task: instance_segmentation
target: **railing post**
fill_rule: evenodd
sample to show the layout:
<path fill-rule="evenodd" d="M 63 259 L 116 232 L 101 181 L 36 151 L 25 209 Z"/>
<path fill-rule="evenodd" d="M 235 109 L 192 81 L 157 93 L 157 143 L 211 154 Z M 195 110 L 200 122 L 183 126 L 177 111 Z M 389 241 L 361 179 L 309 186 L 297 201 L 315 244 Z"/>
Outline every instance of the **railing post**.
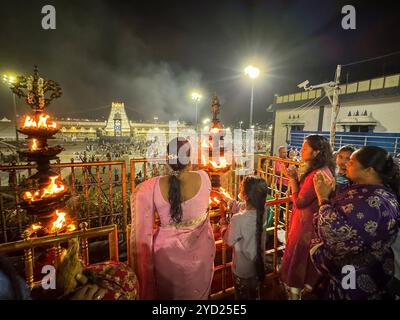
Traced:
<path fill-rule="evenodd" d="M 131 255 L 132 251 L 131 244 L 131 224 L 129 224 L 126 229 L 126 234 L 127 252 L 127 259 L 128 265 L 132 267 L 132 259 Z"/>
<path fill-rule="evenodd" d="M 126 230 L 127 222 L 127 202 L 126 183 L 126 165 L 124 161 L 122 164 L 122 174 L 121 172 L 122 178 L 122 200 L 123 218 L 123 227 L 122 225 L 123 230 Z"/>
<path fill-rule="evenodd" d="M 109 252 L 110 260 L 114 261 L 119 262 L 118 245 L 118 230 L 116 225 L 114 225 L 114 228 L 113 232 L 110 233 L 108 237 L 109 243 Z M 127 251 L 127 254 L 129 258 L 129 251 Z"/>
<path fill-rule="evenodd" d="M 89 258 L 88 241 L 86 237 L 84 235 L 80 240 L 81 252 L 81 256 L 84 264 L 86 267 L 89 263 Z M 88 227 L 88 223 L 86 222 L 82 222 L 80 225 L 81 230 L 84 232 L 86 232 Z"/>
<path fill-rule="evenodd" d="M 135 164 L 134 159 L 131 159 L 130 162 L 130 167 L 131 183 L 131 193 L 133 193 L 135 188 Z"/>
<path fill-rule="evenodd" d="M 34 281 L 33 270 L 33 252 L 32 248 L 28 248 L 24 250 L 24 254 L 25 274 L 25 278 L 28 286 L 32 289 Z M 29 241 L 29 232 L 25 231 L 22 235 L 23 240 L 25 241 Z"/>
<path fill-rule="evenodd" d="M 278 226 L 278 220 L 279 208 L 279 204 L 276 204 L 274 207 L 274 243 L 273 262 L 273 267 L 274 273 L 277 273 L 277 258 L 278 240 L 277 236 Z M 275 194 L 275 200 L 279 199 L 278 198 L 278 194 Z"/>

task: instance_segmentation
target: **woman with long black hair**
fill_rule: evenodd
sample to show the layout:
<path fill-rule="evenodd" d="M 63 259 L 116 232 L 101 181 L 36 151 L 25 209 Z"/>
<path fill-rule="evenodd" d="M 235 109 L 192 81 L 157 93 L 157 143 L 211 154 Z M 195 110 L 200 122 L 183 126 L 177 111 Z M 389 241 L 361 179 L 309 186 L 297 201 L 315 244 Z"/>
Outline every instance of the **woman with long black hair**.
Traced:
<path fill-rule="evenodd" d="M 305 138 L 301 151 L 301 159 L 304 164 L 304 172 L 300 177 L 296 169 L 288 169 L 282 168 L 284 173 L 288 178 L 292 193 L 293 209 L 290 224 L 288 238 L 285 249 L 280 272 L 281 279 L 288 288 L 289 299 L 294 300 L 300 299 L 303 290 L 311 292 L 319 281 L 319 276 L 311 261 L 309 252 L 312 241 L 315 237 L 315 232 L 313 222 L 313 214 L 318 211 L 318 205 L 317 196 L 314 188 L 313 177 L 320 172 L 324 172 L 328 177 L 333 177 L 335 170 L 332 152 L 328 139 L 320 135 L 310 135 Z"/>
<path fill-rule="evenodd" d="M 183 138 L 175 138 L 168 145 L 168 164 L 171 169 L 169 175 L 150 179 L 139 185 L 131 197 L 132 230 L 131 237 L 131 256 L 132 266 L 137 273 L 140 288 L 139 295 L 141 299 L 208 299 L 213 275 L 213 266 L 215 254 L 215 242 L 208 212 L 209 198 L 211 187 L 210 179 L 205 171 L 190 171 L 190 142 Z"/>

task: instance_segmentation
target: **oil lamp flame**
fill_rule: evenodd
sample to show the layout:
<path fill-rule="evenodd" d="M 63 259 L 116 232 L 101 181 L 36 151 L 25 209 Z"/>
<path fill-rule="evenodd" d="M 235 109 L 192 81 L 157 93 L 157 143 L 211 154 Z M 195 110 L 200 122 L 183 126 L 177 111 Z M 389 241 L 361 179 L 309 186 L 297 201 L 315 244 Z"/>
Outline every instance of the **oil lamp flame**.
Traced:
<path fill-rule="evenodd" d="M 48 123 L 47 120 L 51 117 L 48 115 L 40 115 L 39 117 L 39 121 L 37 122 L 32 118 L 28 115 L 25 118 L 24 124 L 23 127 L 26 128 L 32 128 L 30 127 L 39 128 L 57 128 L 57 126 L 56 122 L 52 121 L 54 122 Z"/>
<path fill-rule="evenodd" d="M 38 150 L 38 148 L 37 139 L 33 139 L 32 141 L 31 150 L 34 151 Z"/>
<path fill-rule="evenodd" d="M 55 194 L 60 193 L 65 190 L 65 186 L 59 181 L 55 181 L 59 178 L 58 174 L 57 176 L 51 176 L 49 185 L 43 189 L 42 193 L 38 191 L 35 191 L 32 195 L 32 192 L 28 191 L 23 194 L 23 199 L 25 200 L 36 201 L 41 200 L 41 199 L 50 197 Z"/>
<path fill-rule="evenodd" d="M 32 224 L 27 230 L 29 233 L 30 234 L 36 233 L 38 231 L 42 229 L 43 229 L 42 225 L 38 224 Z"/>
<path fill-rule="evenodd" d="M 51 232 L 51 233 L 55 233 L 59 231 L 65 226 L 66 221 L 65 217 L 66 215 L 67 214 L 63 212 L 59 212 L 58 210 L 56 210 L 57 220 L 52 223 Z"/>
<path fill-rule="evenodd" d="M 233 200 L 233 197 L 228 193 L 230 192 L 228 192 L 222 187 L 220 187 L 220 191 L 222 195 L 230 200 Z"/>
<path fill-rule="evenodd" d="M 46 197 L 48 195 L 52 195 L 64 191 L 65 187 L 63 184 L 59 182 L 57 185 L 56 180 L 59 176 L 53 176 L 49 178 L 51 181 L 48 187 L 44 189 L 44 193 L 43 193 L 42 197 Z"/>
<path fill-rule="evenodd" d="M 223 157 L 222 156 L 219 160 L 219 165 L 216 161 L 212 160 L 211 159 L 210 163 L 213 167 L 217 169 L 226 168 L 227 166 L 227 162 L 225 158 Z"/>
<path fill-rule="evenodd" d="M 39 223 L 35 223 L 31 225 L 25 230 L 28 232 L 28 233 L 30 237 L 33 233 L 34 234 L 40 230 L 44 229 L 43 228 L 43 226 Z"/>
<path fill-rule="evenodd" d="M 35 231 L 39 230 L 43 227 L 37 224 L 32 224 L 31 228 L 34 232 Z"/>

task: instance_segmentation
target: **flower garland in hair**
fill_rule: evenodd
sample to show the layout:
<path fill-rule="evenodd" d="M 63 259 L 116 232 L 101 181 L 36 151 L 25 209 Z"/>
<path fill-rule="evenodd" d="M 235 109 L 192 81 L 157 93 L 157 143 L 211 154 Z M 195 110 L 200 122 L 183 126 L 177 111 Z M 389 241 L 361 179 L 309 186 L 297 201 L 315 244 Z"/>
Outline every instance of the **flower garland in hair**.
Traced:
<path fill-rule="evenodd" d="M 169 174 L 169 175 L 177 177 L 179 176 L 180 172 L 179 170 L 171 170 Z"/>
<path fill-rule="evenodd" d="M 171 164 L 177 164 L 178 156 L 173 154 L 169 154 L 171 155 L 168 155 L 168 163 Z M 177 177 L 180 173 L 180 171 L 179 170 L 175 170 L 171 169 L 169 173 L 169 175 L 175 176 Z"/>

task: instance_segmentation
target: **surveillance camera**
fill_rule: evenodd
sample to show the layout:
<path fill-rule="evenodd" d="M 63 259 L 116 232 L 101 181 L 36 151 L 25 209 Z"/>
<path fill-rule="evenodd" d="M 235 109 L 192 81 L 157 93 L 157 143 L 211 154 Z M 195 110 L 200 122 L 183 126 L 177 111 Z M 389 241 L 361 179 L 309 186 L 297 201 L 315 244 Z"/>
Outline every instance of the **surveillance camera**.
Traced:
<path fill-rule="evenodd" d="M 309 83 L 308 79 L 307 81 L 306 79 L 305 81 L 297 85 L 299 89 L 300 88 L 306 89 L 306 88 Z"/>

